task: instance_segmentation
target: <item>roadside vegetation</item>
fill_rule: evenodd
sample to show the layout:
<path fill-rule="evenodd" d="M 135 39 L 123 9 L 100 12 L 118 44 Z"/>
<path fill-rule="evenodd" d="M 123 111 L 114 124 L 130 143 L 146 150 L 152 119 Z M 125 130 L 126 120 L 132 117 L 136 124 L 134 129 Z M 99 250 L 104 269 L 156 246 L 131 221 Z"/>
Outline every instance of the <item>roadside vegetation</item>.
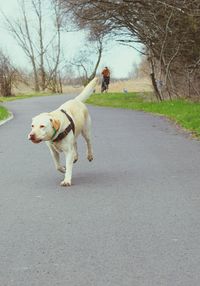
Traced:
<path fill-rule="evenodd" d="M 9 114 L 8 110 L 6 108 L 2 106 L 0 106 L 0 122 L 2 120 L 6 120 L 4 119 L 8 118 Z"/>
<path fill-rule="evenodd" d="M 12 101 L 20 99 L 23 99 L 35 97 L 46 96 L 55 95 L 55 93 L 49 92 L 33 92 L 31 93 L 19 94 L 15 96 L 4 97 L 0 97 L 0 102 L 5 102 Z"/>
<path fill-rule="evenodd" d="M 188 101 L 183 99 L 170 101 L 156 102 L 152 100 L 151 94 L 147 93 L 131 92 L 133 93 L 117 93 L 97 94 L 91 95 L 93 96 L 88 99 L 87 103 L 99 106 L 105 106 L 109 107 L 130 109 L 134 110 L 138 110 L 153 113 L 159 115 L 163 115 L 172 120 L 181 127 L 188 130 L 198 137 L 200 138 L 200 103 L 196 103 Z"/>

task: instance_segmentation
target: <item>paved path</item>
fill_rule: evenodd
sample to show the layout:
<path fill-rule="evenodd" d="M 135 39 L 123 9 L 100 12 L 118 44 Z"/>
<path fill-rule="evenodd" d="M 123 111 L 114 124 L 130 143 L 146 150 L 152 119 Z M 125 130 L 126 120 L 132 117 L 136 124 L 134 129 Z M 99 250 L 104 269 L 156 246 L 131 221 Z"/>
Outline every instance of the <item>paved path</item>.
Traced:
<path fill-rule="evenodd" d="M 14 114 L 15 119 L 0 127 L 0 286 L 7 286 L 157 286 L 200 286 L 200 143 L 181 134 L 166 120 L 143 113 L 117 109 L 89 107 L 93 120 L 93 132 L 95 160 L 89 164 L 85 158 L 85 147 L 82 139 L 79 143 L 80 158 L 73 171 L 73 187 L 63 189 L 59 184 L 63 175 L 55 171 L 51 157 L 45 144 L 35 145 L 26 140 L 32 117 L 40 112 L 54 109 L 66 100 L 68 96 L 54 96 L 46 98 L 35 98 L 6 104 Z"/>

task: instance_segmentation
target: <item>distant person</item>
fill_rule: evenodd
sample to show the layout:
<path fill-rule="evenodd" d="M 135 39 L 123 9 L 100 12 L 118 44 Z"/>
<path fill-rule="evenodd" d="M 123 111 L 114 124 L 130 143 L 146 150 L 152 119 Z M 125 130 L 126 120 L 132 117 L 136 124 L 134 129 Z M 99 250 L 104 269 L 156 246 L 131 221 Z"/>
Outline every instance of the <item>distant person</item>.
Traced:
<path fill-rule="evenodd" d="M 105 67 L 102 72 L 103 77 L 102 81 L 101 90 L 102 94 L 105 90 L 106 93 L 108 90 L 109 85 L 110 81 L 110 69 L 109 71 L 108 67 Z"/>

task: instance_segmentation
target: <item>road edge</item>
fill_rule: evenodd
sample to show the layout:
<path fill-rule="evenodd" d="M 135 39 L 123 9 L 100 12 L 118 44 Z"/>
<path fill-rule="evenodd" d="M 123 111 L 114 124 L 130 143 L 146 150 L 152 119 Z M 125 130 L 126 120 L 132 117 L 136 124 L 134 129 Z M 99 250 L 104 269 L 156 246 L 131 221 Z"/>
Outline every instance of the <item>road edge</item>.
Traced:
<path fill-rule="evenodd" d="M 4 125 L 6 123 L 14 118 L 14 117 L 13 113 L 9 111 L 9 117 L 4 120 L 1 120 L 0 122 L 0 126 Z"/>

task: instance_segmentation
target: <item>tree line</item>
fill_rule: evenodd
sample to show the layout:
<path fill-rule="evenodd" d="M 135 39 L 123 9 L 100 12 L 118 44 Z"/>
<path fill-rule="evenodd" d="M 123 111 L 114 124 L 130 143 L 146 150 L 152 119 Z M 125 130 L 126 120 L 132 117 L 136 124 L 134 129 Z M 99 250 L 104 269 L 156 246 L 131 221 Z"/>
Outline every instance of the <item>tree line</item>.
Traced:
<path fill-rule="evenodd" d="M 194 99 L 199 99 L 200 95 L 200 4 L 199 0 L 125 0 L 114 1 L 106 0 L 101 1 L 91 0 L 62 0 L 62 6 L 66 13 L 70 13 L 74 22 L 76 22 L 80 28 L 87 28 L 95 35 L 108 34 L 116 38 L 116 40 L 123 44 L 129 45 L 134 47 L 137 42 L 142 43 L 144 48 L 141 52 L 147 59 L 150 69 L 150 75 L 155 96 L 160 100 L 179 97 L 188 97 Z"/>

